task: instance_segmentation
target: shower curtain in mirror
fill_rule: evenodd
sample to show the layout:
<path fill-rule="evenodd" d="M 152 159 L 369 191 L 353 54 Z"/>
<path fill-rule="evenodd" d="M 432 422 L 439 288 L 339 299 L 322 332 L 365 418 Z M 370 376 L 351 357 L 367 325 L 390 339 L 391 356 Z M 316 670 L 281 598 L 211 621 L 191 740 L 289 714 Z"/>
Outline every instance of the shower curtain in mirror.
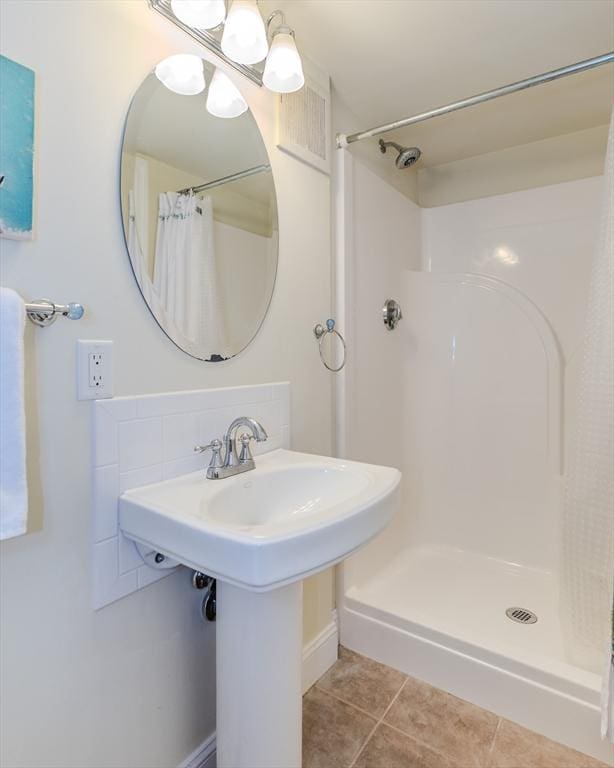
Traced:
<path fill-rule="evenodd" d="M 223 358 L 228 356 L 225 336 L 213 238 L 213 211 L 211 197 L 199 198 L 192 194 L 181 194 L 174 192 L 166 192 L 159 195 L 159 208 L 154 267 L 154 288 L 166 313 L 180 333 L 207 356 L 218 355 Z"/>
<path fill-rule="evenodd" d="M 599 241 L 593 260 L 583 343 L 576 436 L 569 457 L 563 512 L 561 611 L 566 649 L 570 660 L 580 666 L 604 674 L 602 734 L 612 739 L 612 699 L 614 682 L 612 664 L 612 620 L 614 568 L 614 113 L 609 135 L 605 172 L 605 198 Z"/>
<path fill-rule="evenodd" d="M 148 167 L 145 159 L 137 156 L 135 159 L 133 187 L 129 194 L 128 249 L 135 276 L 146 301 L 151 302 L 153 286 L 149 274 L 147 263 L 148 244 L 147 240 L 148 226 L 148 200 L 147 196 L 148 184 Z"/>

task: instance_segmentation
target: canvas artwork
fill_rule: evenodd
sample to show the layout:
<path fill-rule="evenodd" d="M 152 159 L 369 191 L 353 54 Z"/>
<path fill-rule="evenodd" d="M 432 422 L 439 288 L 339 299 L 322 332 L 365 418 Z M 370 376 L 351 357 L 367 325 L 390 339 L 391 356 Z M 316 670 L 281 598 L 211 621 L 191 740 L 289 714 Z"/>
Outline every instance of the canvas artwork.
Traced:
<path fill-rule="evenodd" d="M 34 104 L 34 72 L 26 67 L 0 55 L 0 237 L 21 240 L 32 240 L 33 178 Z"/>

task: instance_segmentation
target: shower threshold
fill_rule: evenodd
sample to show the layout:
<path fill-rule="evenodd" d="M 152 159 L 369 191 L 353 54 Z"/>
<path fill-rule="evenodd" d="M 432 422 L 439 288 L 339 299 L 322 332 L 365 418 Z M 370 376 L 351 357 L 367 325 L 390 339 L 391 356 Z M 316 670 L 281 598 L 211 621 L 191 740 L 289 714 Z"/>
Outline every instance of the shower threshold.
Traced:
<path fill-rule="evenodd" d="M 434 547 L 406 550 L 362 584 L 347 586 L 341 600 L 341 642 L 351 649 L 382 662 L 608 763 L 614 764 L 612 745 L 601 741 L 599 734 L 600 677 L 565 661 L 558 615 L 558 586 L 554 574 L 461 550 Z M 522 606 L 540 617 L 536 623 L 511 622 L 505 611 L 511 606 Z"/>

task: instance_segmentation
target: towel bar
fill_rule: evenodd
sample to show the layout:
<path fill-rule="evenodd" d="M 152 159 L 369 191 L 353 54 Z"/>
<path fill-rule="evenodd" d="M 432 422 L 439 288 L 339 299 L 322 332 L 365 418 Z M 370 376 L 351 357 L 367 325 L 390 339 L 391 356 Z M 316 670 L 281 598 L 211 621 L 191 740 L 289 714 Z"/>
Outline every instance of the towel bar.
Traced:
<path fill-rule="evenodd" d="M 72 320 L 78 320 L 82 318 L 85 311 L 83 306 L 77 303 L 57 304 L 47 299 L 39 299 L 25 304 L 27 316 L 33 323 L 41 327 L 45 327 L 51 325 L 60 315 Z"/>

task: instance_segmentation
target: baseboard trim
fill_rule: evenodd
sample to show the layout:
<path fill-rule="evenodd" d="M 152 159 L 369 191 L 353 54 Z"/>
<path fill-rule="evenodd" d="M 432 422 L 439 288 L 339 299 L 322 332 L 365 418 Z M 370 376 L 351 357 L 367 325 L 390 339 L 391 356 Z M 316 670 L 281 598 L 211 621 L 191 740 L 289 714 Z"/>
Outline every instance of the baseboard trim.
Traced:
<path fill-rule="evenodd" d="M 338 657 L 338 650 L 339 632 L 337 611 L 333 609 L 330 623 L 312 640 L 303 648 L 302 671 L 302 688 L 304 693 L 334 664 Z M 216 768 L 215 752 L 216 746 L 216 736 L 215 732 L 208 736 L 177 768 Z"/>
<path fill-rule="evenodd" d="M 333 609 L 330 623 L 311 641 L 303 648 L 302 671 L 302 689 L 304 694 L 337 660 L 338 656 L 339 632 L 337 611 Z"/>

